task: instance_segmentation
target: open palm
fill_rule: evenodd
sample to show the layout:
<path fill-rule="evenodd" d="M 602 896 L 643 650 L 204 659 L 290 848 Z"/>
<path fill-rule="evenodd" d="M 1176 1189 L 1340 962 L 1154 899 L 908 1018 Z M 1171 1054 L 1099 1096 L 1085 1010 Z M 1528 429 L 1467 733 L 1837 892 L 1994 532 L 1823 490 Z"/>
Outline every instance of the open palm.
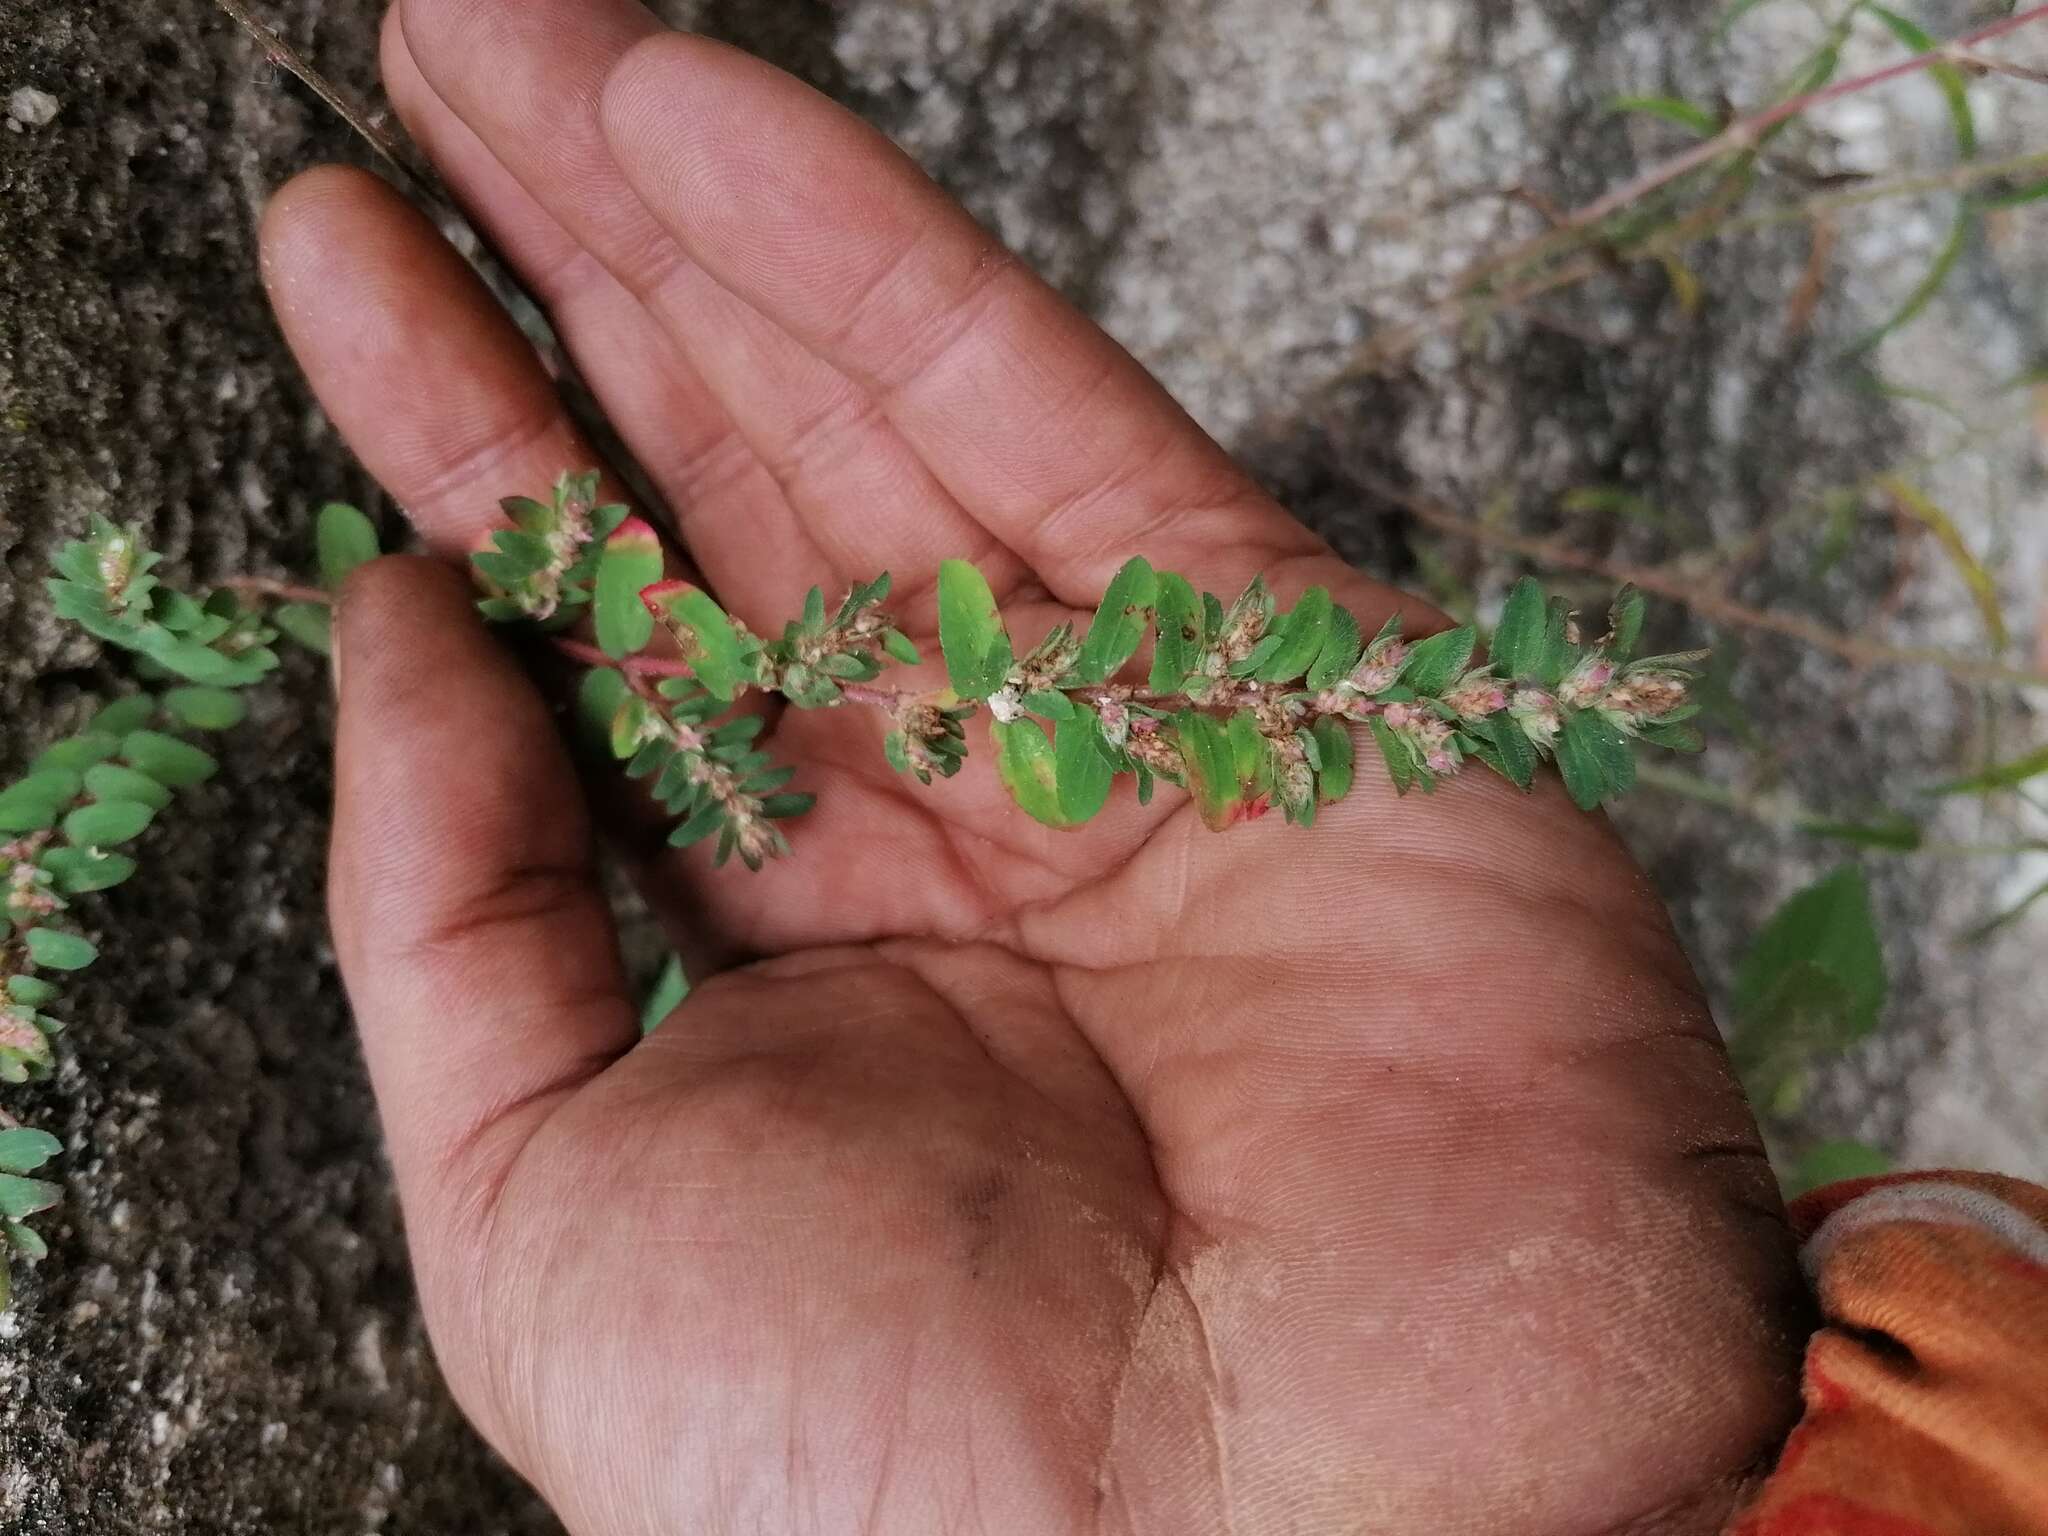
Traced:
<path fill-rule="evenodd" d="M 853 708 L 782 716 L 775 748 L 821 796 L 789 862 L 711 875 L 702 850 L 643 859 L 648 893 L 702 971 L 691 1001 L 641 1044 L 593 871 L 580 793 L 539 696 L 474 621 L 460 577 L 423 561 L 380 561 L 345 600 L 333 918 L 405 1198 L 424 1307 L 453 1387 L 481 1429 L 580 1532 L 1570 1532 L 1713 1529 L 1788 1419 L 1797 1305 L 1788 1244 L 1750 1120 L 1656 899 L 1601 820 L 1477 777 L 1402 803 L 1373 778 L 1305 835 L 1269 820 L 1217 837 L 1171 792 L 1146 809 L 1121 798 L 1082 835 L 1047 831 L 1007 804 L 985 760 L 929 791 L 887 769 L 880 720 Z M 877 135 L 788 77 L 711 42 L 667 34 L 632 0 L 401 0 L 386 26 L 386 80 L 410 128 L 537 292 L 611 417 L 674 511 L 679 556 L 756 628 L 777 628 L 813 582 L 842 587 L 889 568 L 903 624 L 928 643 L 940 559 L 976 559 L 1023 637 L 1089 609 L 1134 552 L 1221 590 L 1265 569 L 1284 600 L 1320 581 L 1362 617 L 1441 618 L 1351 571 L 1251 485 L 1124 353 L 1014 262 Z M 430 227 L 372 177 L 321 170 L 282 191 L 265 225 L 265 267 L 283 325 L 334 419 L 440 554 L 460 555 L 492 524 L 495 500 L 592 461 L 529 348 Z"/>

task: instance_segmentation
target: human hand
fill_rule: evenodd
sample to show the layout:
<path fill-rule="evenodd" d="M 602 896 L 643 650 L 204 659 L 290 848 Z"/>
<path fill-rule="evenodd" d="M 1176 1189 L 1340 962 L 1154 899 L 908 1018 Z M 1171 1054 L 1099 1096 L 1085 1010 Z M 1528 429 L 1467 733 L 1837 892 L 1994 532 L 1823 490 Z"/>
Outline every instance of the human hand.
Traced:
<path fill-rule="evenodd" d="M 453 1389 L 479 1428 L 580 1533 L 761 1531 L 1206 1533 L 1711 1531 L 1791 1416 L 1798 1280 L 1756 1132 L 1657 899 L 1607 827 L 1546 782 L 1529 798 L 1480 773 L 1401 804 L 1374 773 L 1306 834 L 1270 820 L 1214 836 L 1171 791 L 1060 835 L 1011 808 L 985 762 L 928 791 L 888 770 L 880 721 L 852 708 L 781 715 L 772 738 L 821 796 L 791 861 L 711 876 L 703 852 L 642 851 L 648 896 L 704 971 L 687 1005 L 642 1043 L 593 867 L 582 797 L 542 699 L 478 623 L 459 575 L 400 559 L 361 572 L 343 601 L 333 920 L 405 1203 L 423 1307 Z M 385 29 L 386 80 L 411 130 L 542 299 L 612 419 L 677 513 L 680 544 L 724 604 L 761 628 L 797 610 L 804 590 L 892 570 L 904 625 L 930 650 L 938 560 L 976 559 L 1024 635 L 1091 608 L 1117 566 L 1137 552 L 1223 591 L 1264 569 L 1284 600 L 1320 581 L 1364 619 L 1442 617 L 1352 571 L 1255 488 L 1116 346 L 1018 266 L 873 131 L 763 63 L 660 28 L 631 0 L 401 0 Z M 496 499 L 594 461 L 519 335 L 429 225 L 372 177 L 325 169 L 281 191 L 264 225 L 264 266 L 283 327 L 333 418 L 438 554 L 459 558 L 494 521 Z"/>

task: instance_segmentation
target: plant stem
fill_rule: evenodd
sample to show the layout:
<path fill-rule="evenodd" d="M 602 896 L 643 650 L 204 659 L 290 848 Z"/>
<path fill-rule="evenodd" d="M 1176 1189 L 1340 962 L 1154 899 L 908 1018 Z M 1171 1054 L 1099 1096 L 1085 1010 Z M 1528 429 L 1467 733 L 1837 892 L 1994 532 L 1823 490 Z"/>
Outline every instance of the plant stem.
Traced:
<path fill-rule="evenodd" d="M 569 659 L 594 667 L 612 667 L 632 677 L 693 677 L 694 673 L 687 663 L 642 656 L 620 659 L 612 657 L 595 646 L 563 636 L 549 637 L 552 648 Z M 220 586 L 224 589 L 280 601 L 304 603 L 332 607 L 335 595 L 324 590 L 262 577 L 237 577 L 221 581 Z"/>
<path fill-rule="evenodd" d="M 411 161 L 401 143 L 336 86 L 317 71 L 308 60 L 257 17 L 244 0 L 215 0 L 216 5 L 255 41 L 270 61 L 289 72 L 309 88 L 375 151 L 405 177 L 418 192 L 438 202 L 440 198 Z"/>
<path fill-rule="evenodd" d="M 332 607 L 335 595 L 325 590 L 268 578 L 254 577 L 233 577 L 218 583 L 222 589 L 283 602 L 301 603 Z"/>
<path fill-rule="evenodd" d="M 2048 84 L 2048 72 L 1975 52 L 1959 43 L 1948 45 L 1940 51 L 1947 60 L 1973 72 L 1997 74 L 2038 84 Z"/>
<path fill-rule="evenodd" d="M 1734 151 L 1755 148 L 1770 130 L 1821 105 L 1923 71 L 1948 60 L 1948 49 L 1970 49 L 2048 18 L 2048 4 L 2042 4 L 1989 24 L 1936 49 L 1794 97 L 1732 123 L 1711 138 L 1648 169 L 1563 217 L 1553 230 L 1508 251 L 1467 278 L 1467 288 L 1504 269 L 1546 256 L 1561 244 L 1686 175 Z"/>
<path fill-rule="evenodd" d="M 568 658 L 593 667 L 607 667 L 622 671 L 629 679 L 650 677 L 689 678 L 695 675 L 694 670 L 685 662 L 636 655 L 622 659 L 612 657 L 598 647 L 563 636 L 550 637 L 551 648 Z"/>
<path fill-rule="evenodd" d="M 1859 665 L 1921 665 L 1937 667 L 1962 681 L 2048 689 L 2048 674 L 1923 647 L 1898 646 L 1845 633 L 1806 617 L 1747 606 L 1691 578 L 1663 568 L 1625 565 L 1578 550 L 1563 540 L 1519 534 L 1491 527 L 1372 477 L 1364 480 L 1369 489 L 1411 512 L 1417 519 L 1444 532 L 1512 552 L 1547 565 L 1594 574 L 1676 602 L 1711 620 L 1783 635 Z"/>
<path fill-rule="evenodd" d="M 1337 389 L 1406 356 L 1429 337 L 1469 321 L 1485 320 L 1613 269 L 1617 260 L 1667 257 L 1704 240 L 1826 217 L 1837 212 L 1899 196 L 1965 188 L 2048 168 L 2048 151 L 2035 150 L 1994 161 L 1970 162 L 1942 171 L 1913 174 L 1800 201 L 1787 202 L 1750 214 L 1703 222 L 1692 216 L 1647 234 L 1638 244 L 1578 255 L 1493 293 L 1472 292 L 1485 278 L 1558 252 L 1584 228 L 1584 210 L 1561 216 L 1550 230 L 1484 263 L 1459 282 L 1451 295 L 1427 306 L 1420 315 L 1363 343 L 1322 387 Z M 1932 54 L 1829 89 L 1836 95 L 1863 88 L 1940 59 Z M 2048 15 L 2046 5 L 2006 21 L 2006 29 Z M 1675 177 L 1662 174 L 1673 161 L 1637 178 L 1636 186 L 1658 175 L 1658 188 Z"/>

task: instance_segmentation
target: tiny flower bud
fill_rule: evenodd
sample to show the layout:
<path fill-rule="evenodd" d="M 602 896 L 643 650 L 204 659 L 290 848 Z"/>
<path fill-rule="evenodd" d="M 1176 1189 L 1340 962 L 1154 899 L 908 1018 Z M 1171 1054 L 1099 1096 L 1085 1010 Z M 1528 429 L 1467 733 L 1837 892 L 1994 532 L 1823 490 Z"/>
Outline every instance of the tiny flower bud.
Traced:
<path fill-rule="evenodd" d="M 1560 688 L 1560 696 L 1564 702 L 1574 707 L 1588 707 L 1597 703 L 1614 679 L 1616 668 L 1610 659 L 1597 654 L 1582 660 Z"/>
<path fill-rule="evenodd" d="M 1408 657 L 1408 646 L 1401 639 L 1392 639 L 1370 648 L 1349 679 L 1350 685 L 1366 696 L 1377 695 L 1395 684 Z"/>
<path fill-rule="evenodd" d="M 1509 705 L 1510 716 L 1519 724 L 1530 741 L 1540 746 L 1548 746 L 1554 742 L 1562 729 L 1562 719 L 1555 699 L 1541 689 L 1519 688 L 1513 693 Z"/>
<path fill-rule="evenodd" d="M 1688 699 L 1688 681 L 1679 675 L 1660 673 L 1643 673 L 1629 676 L 1608 692 L 1602 702 L 1602 708 L 1636 719 L 1654 719 L 1681 707 Z"/>
<path fill-rule="evenodd" d="M 1508 696 L 1506 686 L 1482 670 L 1467 674 L 1457 687 L 1444 696 L 1444 703 L 1462 717 L 1470 719 L 1481 719 L 1507 708 Z"/>
<path fill-rule="evenodd" d="M 1119 699 L 1109 698 L 1098 702 L 1097 711 L 1104 739 L 1113 747 L 1122 748 L 1130 737 L 1131 723 L 1130 712 L 1126 704 Z"/>
<path fill-rule="evenodd" d="M 1184 775 L 1185 763 L 1177 747 L 1158 731 L 1141 732 L 1133 731 L 1127 749 L 1133 760 L 1162 776 L 1177 780 Z"/>
<path fill-rule="evenodd" d="M 33 1023 L 20 1017 L 12 1010 L 0 1011 L 0 1052 L 12 1052 L 40 1065 L 50 1064 L 52 1057 L 48 1039 Z"/>
<path fill-rule="evenodd" d="M 108 599 L 119 599 L 133 574 L 135 548 L 132 540 L 121 534 L 115 534 L 107 539 L 102 547 L 97 569 Z"/>

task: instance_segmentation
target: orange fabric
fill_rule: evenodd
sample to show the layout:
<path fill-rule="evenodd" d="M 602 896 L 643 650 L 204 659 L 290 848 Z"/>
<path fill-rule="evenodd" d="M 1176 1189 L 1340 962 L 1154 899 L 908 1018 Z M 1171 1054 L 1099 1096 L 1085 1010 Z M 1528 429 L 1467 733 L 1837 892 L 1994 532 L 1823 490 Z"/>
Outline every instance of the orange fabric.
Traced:
<path fill-rule="evenodd" d="M 2048 1190 L 1997 1175 L 1940 1172 L 1853 1181 L 1821 1189 L 1795 1203 L 1791 1212 L 1824 1321 L 1808 1346 L 1804 1379 L 1805 1415 L 1755 1502 L 1738 1518 L 1729 1536 L 2048 1536 Z"/>

